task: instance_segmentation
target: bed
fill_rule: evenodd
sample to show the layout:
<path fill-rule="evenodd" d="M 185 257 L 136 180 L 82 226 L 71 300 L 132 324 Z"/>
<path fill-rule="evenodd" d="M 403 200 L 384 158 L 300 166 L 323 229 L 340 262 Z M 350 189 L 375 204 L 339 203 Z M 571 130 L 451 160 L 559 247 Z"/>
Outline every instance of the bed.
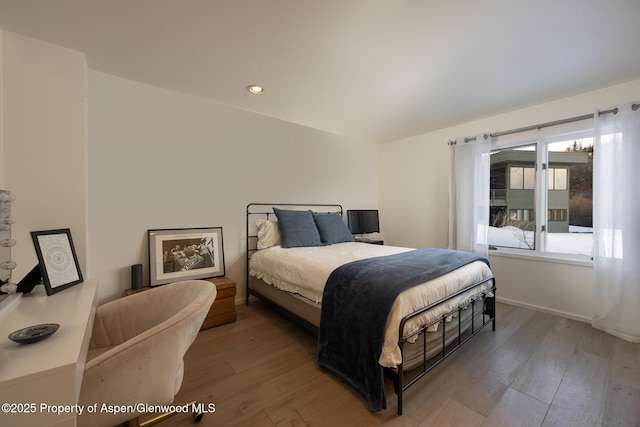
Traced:
<path fill-rule="evenodd" d="M 252 295 L 265 301 L 318 334 L 318 364 L 339 377 L 360 392 L 373 411 L 386 410 L 386 398 L 384 394 L 384 377 L 392 379 L 397 397 L 397 413 L 402 414 L 403 393 L 488 324 L 495 330 L 495 280 L 486 259 L 465 252 L 426 248 L 415 249 L 355 242 L 342 219 L 343 211 L 341 205 L 250 203 L 246 211 L 247 252 L 246 275 L 246 304 Z"/>

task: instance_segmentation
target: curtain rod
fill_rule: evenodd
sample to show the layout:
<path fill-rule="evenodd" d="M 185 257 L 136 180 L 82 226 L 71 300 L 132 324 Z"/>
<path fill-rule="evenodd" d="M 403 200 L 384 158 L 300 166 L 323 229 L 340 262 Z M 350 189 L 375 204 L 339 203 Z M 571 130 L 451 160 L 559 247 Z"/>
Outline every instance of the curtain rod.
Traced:
<path fill-rule="evenodd" d="M 534 130 L 538 130 L 549 127 L 574 122 L 590 119 L 594 118 L 594 114 L 588 114 L 559 120 L 547 122 L 539 124 L 503 131 L 487 134 L 484 135 L 485 139 L 489 137 L 498 137 Z M 612 108 L 614 109 L 600 111 L 598 115 L 607 114 L 617 114 L 619 108 Z M 464 137 L 464 143 L 468 142 L 475 141 L 477 137 Z M 632 104 L 631 108 L 635 111 L 640 108 L 640 104 Z M 455 145 L 457 141 L 453 140 L 449 140 L 448 145 Z"/>

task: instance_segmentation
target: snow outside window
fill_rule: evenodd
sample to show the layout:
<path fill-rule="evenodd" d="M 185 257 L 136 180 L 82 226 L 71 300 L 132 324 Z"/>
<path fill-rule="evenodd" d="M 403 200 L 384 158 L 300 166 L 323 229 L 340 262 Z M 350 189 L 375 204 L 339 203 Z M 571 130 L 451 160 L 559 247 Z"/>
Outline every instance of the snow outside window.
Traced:
<path fill-rule="evenodd" d="M 490 198 L 490 224 L 488 241 L 491 248 L 508 248 L 543 254 L 587 258 L 592 257 L 593 239 L 592 203 L 593 187 L 593 138 L 591 134 L 584 132 L 568 136 L 546 138 L 520 145 L 511 145 L 507 148 L 498 148 L 491 151 Z"/>

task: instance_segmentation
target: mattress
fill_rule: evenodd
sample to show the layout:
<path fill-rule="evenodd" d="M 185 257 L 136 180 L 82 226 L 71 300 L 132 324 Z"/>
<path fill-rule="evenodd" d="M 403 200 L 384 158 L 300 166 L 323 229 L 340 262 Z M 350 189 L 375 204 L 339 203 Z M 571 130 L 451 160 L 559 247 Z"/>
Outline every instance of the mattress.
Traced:
<path fill-rule="evenodd" d="M 281 290 L 299 295 L 317 305 L 321 304 L 323 289 L 328 277 L 334 269 L 346 263 L 362 259 L 395 254 L 412 250 L 411 248 L 377 245 L 355 242 L 350 242 L 317 247 L 285 248 L 275 246 L 258 251 L 251 256 L 249 266 L 249 274 L 254 277 Z M 401 293 L 392 306 L 387 322 L 383 347 L 379 360 L 380 365 L 393 368 L 402 362 L 402 354 L 398 345 L 400 320 L 405 316 L 442 299 L 451 294 L 467 286 L 493 276 L 489 268 L 484 262 L 477 261 L 439 277 L 410 288 Z M 492 282 L 488 281 L 479 287 L 464 293 L 412 319 L 405 324 L 404 334 L 407 335 L 424 325 L 435 321 L 440 317 L 454 310 L 460 305 L 492 287 Z M 438 329 L 438 323 L 429 328 L 432 332 Z"/>

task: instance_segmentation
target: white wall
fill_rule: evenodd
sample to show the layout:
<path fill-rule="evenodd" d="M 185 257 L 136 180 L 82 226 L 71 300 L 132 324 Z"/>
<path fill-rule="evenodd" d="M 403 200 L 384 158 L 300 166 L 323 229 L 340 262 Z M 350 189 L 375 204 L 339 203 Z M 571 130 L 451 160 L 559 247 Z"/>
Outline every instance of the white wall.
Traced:
<path fill-rule="evenodd" d="M 12 253 L 18 265 L 13 278 L 18 281 L 37 261 L 29 231 L 70 227 L 84 276 L 98 279 L 100 302 L 120 297 L 130 285 L 130 265 L 137 263 L 144 264 L 145 285 L 147 280 L 147 228 L 223 226 L 227 275 L 239 283 L 238 299 L 243 298 L 245 207 L 250 202 L 342 203 L 345 209 L 377 207 L 377 146 L 235 109 L 202 99 L 183 95 L 87 70 L 84 54 L 11 33 L 3 31 L 2 60 L 3 155 L 1 162 L 4 185 L 17 195 L 12 211 L 17 220 L 12 230 L 19 243 Z"/>
<path fill-rule="evenodd" d="M 92 277 L 100 279 L 99 292 L 101 301 L 118 297 L 130 286 L 130 265 L 142 262 L 145 284 L 148 279 L 146 230 L 152 228 L 169 228 L 223 226 L 227 276 L 238 282 L 239 299 L 243 297 L 244 269 L 245 207 L 251 202 L 341 203 L 344 208 L 378 207 L 377 146 L 353 140 L 228 107 L 214 102 L 145 85 L 90 70 L 89 75 L 89 229 L 90 240 L 89 261 Z"/>
<path fill-rule="evenodd" d="M 3 151 L 2 162 L 5 188 L 15 193 L 16 200 L 12 205 L 12 215 L 16 220 L 11 232 L 19 244 L 12 249 L 12 258 L 19 264 L 13 275 L 14 282 L 20 279 L 38 262 L 29 231 L 70 228 L 82 270 L 86 272 L 86 234 L 87 226 L 86 191 L 85 64 L 85 54 L 3 31 L 2 68 Z"/>
<path fill-rule="evenodd" d="M 385 144 L 380 147 L 379 204 L 381 211 L 381 227 L 389 244 L 417 247 L 426 246 L 447 247 L 449 155 L 447 141 L 455 138 L 505 130 L 591 113 L 596 109 L 607 109 L 619 104 L 640 99 L 640 80 L 626 83 L 499 115 L 489 117 L 405 139 Z M 593 282 L 591 267 L 491 256 L 492 267 L 497 280 L 499 299 L 555 312 L 571 317 L 584 320 L 591 319 L 593 298 Z"/>

